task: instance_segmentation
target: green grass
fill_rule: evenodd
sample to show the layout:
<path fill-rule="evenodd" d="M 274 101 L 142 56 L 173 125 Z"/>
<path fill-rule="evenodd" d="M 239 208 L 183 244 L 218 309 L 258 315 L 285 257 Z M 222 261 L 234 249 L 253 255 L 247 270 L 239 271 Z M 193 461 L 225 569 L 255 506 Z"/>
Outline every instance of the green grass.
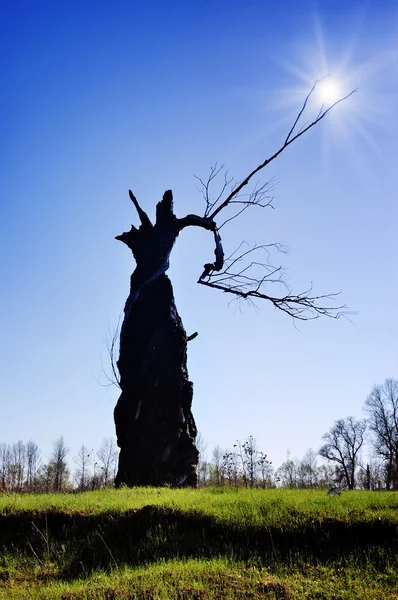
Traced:
<path fill-rule="evenodd" d="M 354 599 L 398 599 L 398 493 L 348 492 L 339 497 L 327 497 L 325 492 L 311 491 L 220 489 L 184 490 L 134 488 L 63 495 L 4 495 L 0 497 L 0 599 L 53 599 L 202 598 L 283 598 Z"/>

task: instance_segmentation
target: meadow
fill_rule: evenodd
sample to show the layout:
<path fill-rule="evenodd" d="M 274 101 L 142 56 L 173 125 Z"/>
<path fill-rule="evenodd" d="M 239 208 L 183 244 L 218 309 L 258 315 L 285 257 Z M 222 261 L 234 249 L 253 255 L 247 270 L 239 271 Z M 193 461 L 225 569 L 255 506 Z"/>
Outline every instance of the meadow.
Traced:
<path fill-rule="evenodd" d="M 35 495 L 1 494 L 0 499 L 0 599 L 86 600 L 147 599 L 208 599 L 257 598 L 294 600 L 301 598 L 328 600 L 353 599 L 398 599 L 398 492 L 343 492 L 341 496 L 327 496 L 325 491 L 309 490 L 271 490 L 223 488 L 187 489 L 126 488 L 79 493 Z"/>

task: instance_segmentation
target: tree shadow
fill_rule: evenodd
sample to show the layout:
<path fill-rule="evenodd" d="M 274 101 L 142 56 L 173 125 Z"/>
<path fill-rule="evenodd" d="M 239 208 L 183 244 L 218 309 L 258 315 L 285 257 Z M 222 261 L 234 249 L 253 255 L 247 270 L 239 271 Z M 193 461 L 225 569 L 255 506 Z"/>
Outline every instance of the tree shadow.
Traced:
<path fill-rule="evenodd" d="M 67 514 L 59 512 L 41 513 L 33 517 L 27 513 L 0 516 L 0 545 L 3 551 L 11 553 L 35 554 L 39 560 L 50 559 L 59 565 L 61 579 L 70 579 L 85 576 L 97 569 L 107 570 L 117 566 L 141 566 L 161 560 L 196 558 L 205 559 L 223 557 L 260 566 L 322 564 L 334 561 L 355 560 L 356 564 L 364 564 L 370 560 L 375 568 L 383 569 L 387 562 L 396 562 L 398 542 L 398 526 L 386 520 L 378 520 L 350 523 L 330 518 L 321 521 L 313 520 L 293 529 L 249 525 L 245 526 L 221 521 L 194 511 L 187 512 L 155 506 L 146 506 L 139 510 L 131 510 L 121 514 L 109 512 L 96 515 Z"/>

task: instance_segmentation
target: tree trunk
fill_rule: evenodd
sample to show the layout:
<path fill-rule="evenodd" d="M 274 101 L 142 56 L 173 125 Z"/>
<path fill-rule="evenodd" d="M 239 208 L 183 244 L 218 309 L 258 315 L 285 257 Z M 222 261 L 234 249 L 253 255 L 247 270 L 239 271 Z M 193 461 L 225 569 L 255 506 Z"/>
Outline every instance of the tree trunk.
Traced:
<path fill-rule="evenodd" d="M 124 483 L 130 486 L 139 485 L 196 485 L 196 469 L 198 454 L 195 445 L 196 429 L 191 410 L 193 391 L 192 384 L 188 379 L 186 360 L 187 339 L 185 331 L 175 305 L 171 283 L 166 275 L 162 274 L 156 280 L 145 287 L 130 312 L 123 325 L 123 338 L 118 365 L 121 376 L 122 392 L 114 412 L 118 444 L 120 448 L 119 465 L 116 481 L 117 487 Z"/>
<path fill-rule="evenodd" d="M 162 201 L 157 204 L 157 223 L 153 226 L 130 192 L 130 197 L 136 206 L 142 225 L 116 238 L 129 245 L 138 264 L 131 277 L 131 290 L 125 308 L 125 315 L 120 338 L 120 355 L 117 365 L 119 370 L 121 393 L 114 412 L 118 446 L 120 450 L 118 470 L 115 482 L 115 486 L 158 485 L 196 486 L 198 454 L 195 444 L 197 431 L 191 411 L 193 388 L 187 374 L 187 336 L 176 308 L 171 282 L 165 273 L 169 265 L 168 259 L 176 238 L 183 226 L 173 214 L 171 192 L 166 192 Z"/>

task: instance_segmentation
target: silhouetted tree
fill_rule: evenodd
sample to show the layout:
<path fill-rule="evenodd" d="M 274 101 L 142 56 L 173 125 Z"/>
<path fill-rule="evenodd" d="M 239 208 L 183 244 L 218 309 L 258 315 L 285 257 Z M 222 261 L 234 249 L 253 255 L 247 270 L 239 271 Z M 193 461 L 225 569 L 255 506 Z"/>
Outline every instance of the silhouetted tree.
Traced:
<path fill-rule="evenodd" d="M 349 489 L 355 489 L 355 474 L 358 463 L 359 454 L 364 442 L 364 436 L 366 428 L 366 422 L 363 420 L 357 420 L 351 416 L 344 419 L 337 420 L 329 432 L 325 433 L 323 437 L 326 443 L 320 448 L 319 453 L 321 456 L 333 462 L 337 463 L 341 478 Z"/>
<path fill-rule="evenodd" d="M 212 233 L 215 246 L 215 260 L 205 264 L 198 279 L 198 283 L 250 301 L 262 299 L 269 301 L 278 309 L 297 319 L 305 320 L 325 316 L 340 317 L 342 307 L 332 305 L 336 294 L 320 295 L 313 294 L 311 287 L 303 293 L 293 293 L 287 286 L 282 267 L 271 263 L 268 257 L 272 249 L 284 250 L 280 244 L 262 244 L 247 248 L 240 247 L 225 258 L 220 232 L 221 228 L 251 207 L 272 207 L 272 181 L 253 188 L 246 194 L 246 187 L 256 175 L 271 163 L 294 142 L 322 120 L 334 106 L 352 94 L 347 95 L 327 108 L 322 106 L 313 119 L 300 125 L 315 88 L 315 84 L 308 95 L 279 149 L 266 159 L 239 182 L 234 183 L 225 172 L 221 190 L 213 194 L 213 182 L 223 168 L 213 167 L 207 180 L 201 180 L 205 205 L 204 215 L 190 214 L 180 219 L 174 214 L 172 192 L 168 190 L 156 207 L 156 219 L 153 223 L 130 190 L 129 195 L 139 217 L 140 225 L 116 237 L 132 250 L 136 265 L 130 280 L 130 292 L 124 308 L 124 319 L 120 334 L 120 352 L 117 366 L 121 377 L 116 377 L 122 390 L 114 414 L 118 444 L 120 448 L 119 465 L 115 485 L 159 485 L 165 483 L 176 485 L 196 485 L 198 454 L 195 446 L 196 428 L 191 410 L 193 392 L 186 365 L 187 337 L 176 308 L 171 284 L 166 274 L 172 249 L 179 234 L 187 227 L 199 227 Z M 272 293 L 268 288 L 274 284 L 285 286 L 286 292 L 279 296 Z M 221 225 L 215 222 L 220 218 Z"/>

